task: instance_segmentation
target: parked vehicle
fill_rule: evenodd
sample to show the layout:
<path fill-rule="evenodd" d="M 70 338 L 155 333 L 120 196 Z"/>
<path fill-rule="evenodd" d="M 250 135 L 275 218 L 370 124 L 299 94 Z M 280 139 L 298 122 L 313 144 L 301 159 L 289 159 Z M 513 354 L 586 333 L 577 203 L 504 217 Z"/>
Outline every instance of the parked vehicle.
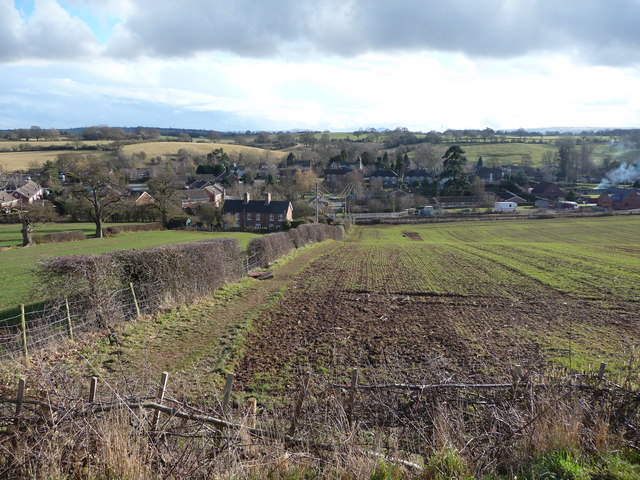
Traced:
<path fill-rule="evenodd" d="M 513 202 L 495 202 L 494 209 L 495 213 L 512 213 L 516 211 L 517 209 L 517 203 Z"/>

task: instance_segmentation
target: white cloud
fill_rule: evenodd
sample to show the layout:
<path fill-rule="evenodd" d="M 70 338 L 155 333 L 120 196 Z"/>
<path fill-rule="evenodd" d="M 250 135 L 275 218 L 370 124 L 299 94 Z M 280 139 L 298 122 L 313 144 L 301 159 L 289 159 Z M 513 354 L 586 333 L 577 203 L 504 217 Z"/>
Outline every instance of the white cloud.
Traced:
<path fill-rule="evenodd" d="M 36 0 L 33 13 L 25 22 L 22 18 L 10 0 L 0 0 L 0 43 L 3 47 L 0 51 L 0 61 L 23 61 L 27 59 L 43 59 L 49 61 L 73 58 L 90 58 L 98 53 L 99 47 L 90 29 L 82 20 L 73 17 L 54 0 Z"/>
<path fill-rule="evenodd" d="M 489 0 L 482 2 L 467 0 L 372 0 L 264 1 L 250 0 L 191 0 L 184 2 L 165 0 L 36 0 L 34 12 L 29 19 L 22 19 L 10 0 L 0 0 L 0 73 L 0 87 L 13 105 L 39 98 L 52 110 L 47 118 L 66 118 L 69 107 L 60 100 L 81 96 L 86 106 L 86 124 L 93 124 L 91 114 L 110 124 L 141 124 L 137 118 L 149 118 L 149 105 L 154 105 L 155 125 L 172 125 L 177 111 L 183 125 L 194 127 L 209 115 L 220 123 L 223 114 L 233 119 L 238 129 L 351 128 L 371 126 L 404 126 L 418 130 L 453 128 L 510 128 L 558 125 L 635 126 L 640 122 L 640 90 L 637 62 L 640 57 L 640 36 L 632 26 L 637 23 L 640 4 L 635 0 L 620 0 L 614 8 L 603 0 L 553 2 L 549 0 Z M 100 45 L 89 27 L 99 17 L 119 20 L 107 45 Z M 104 107 L 109 102 L 125 109 Z M 45 123 L 35 118 L 29 124 Z"/>

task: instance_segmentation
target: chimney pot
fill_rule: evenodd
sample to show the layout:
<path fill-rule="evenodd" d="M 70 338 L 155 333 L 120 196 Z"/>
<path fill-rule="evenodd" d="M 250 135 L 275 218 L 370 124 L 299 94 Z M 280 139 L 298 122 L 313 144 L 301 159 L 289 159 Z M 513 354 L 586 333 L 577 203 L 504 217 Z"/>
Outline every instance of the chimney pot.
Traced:
<path fill-rule="evenodd" d="M 247 192 L 245 192 L 244 195 L 244 203 L 247 204 L 249 203 L 250 199 L 250 194 Z"/>
<path fill-rule="evenodd" d="M 268 205 L 270 204 L 271 200 L 271 193 L 266 193 L 265 198 L 265 204 Z"/>

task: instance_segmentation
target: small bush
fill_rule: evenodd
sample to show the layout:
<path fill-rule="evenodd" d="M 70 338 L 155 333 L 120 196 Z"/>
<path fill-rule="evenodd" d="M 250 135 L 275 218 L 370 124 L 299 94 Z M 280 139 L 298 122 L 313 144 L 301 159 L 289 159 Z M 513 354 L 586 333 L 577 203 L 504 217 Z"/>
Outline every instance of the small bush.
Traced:
<path fill-rule="evenodd" d="M 79 230 L 74 231 L 69 231 L 57 232 L 46 234 L 34 234 L 32 238 L 36 244 L 50 244 L 84 240 L 87 238 L 83 231 Z"/>

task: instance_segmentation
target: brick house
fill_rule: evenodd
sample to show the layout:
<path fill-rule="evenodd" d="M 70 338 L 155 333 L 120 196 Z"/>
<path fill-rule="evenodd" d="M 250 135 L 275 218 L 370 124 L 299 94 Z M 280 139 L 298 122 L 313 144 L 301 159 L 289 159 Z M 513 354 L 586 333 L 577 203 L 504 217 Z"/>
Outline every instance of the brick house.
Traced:
<path fill-rule="evenodd" d="M 267 193 L 264 200 L 251 200 L 249 193 L 244 193 L 244 200 L 226 200 L 223 205 L 222 214 L 228 216 L 233 216 L 238 227 L 243 228 L 261 228 L 280 229 L 284 220 L 293 221 L 291 201 L 271 201 L 271 193 Z"/>
<path fill-rule="evenodd" d="M 44 189 L 37 183 L 31 180 L 28 181 L 21 187 L 15 190 L 12 194 L 13 197 L 18 200 L 19 203 L 24 203 L 31 204 L 35 201 L 41 199 L 44 194 Z"/>
<path fill-rule="evenodd" d="M 610 208 L 616 210 L 640 208 L 640 195 L 635 189 L 627 189 L 615 187 L 611 187 L 601 194 L 596 201 L 598 206 L 605 208 Z"/>

